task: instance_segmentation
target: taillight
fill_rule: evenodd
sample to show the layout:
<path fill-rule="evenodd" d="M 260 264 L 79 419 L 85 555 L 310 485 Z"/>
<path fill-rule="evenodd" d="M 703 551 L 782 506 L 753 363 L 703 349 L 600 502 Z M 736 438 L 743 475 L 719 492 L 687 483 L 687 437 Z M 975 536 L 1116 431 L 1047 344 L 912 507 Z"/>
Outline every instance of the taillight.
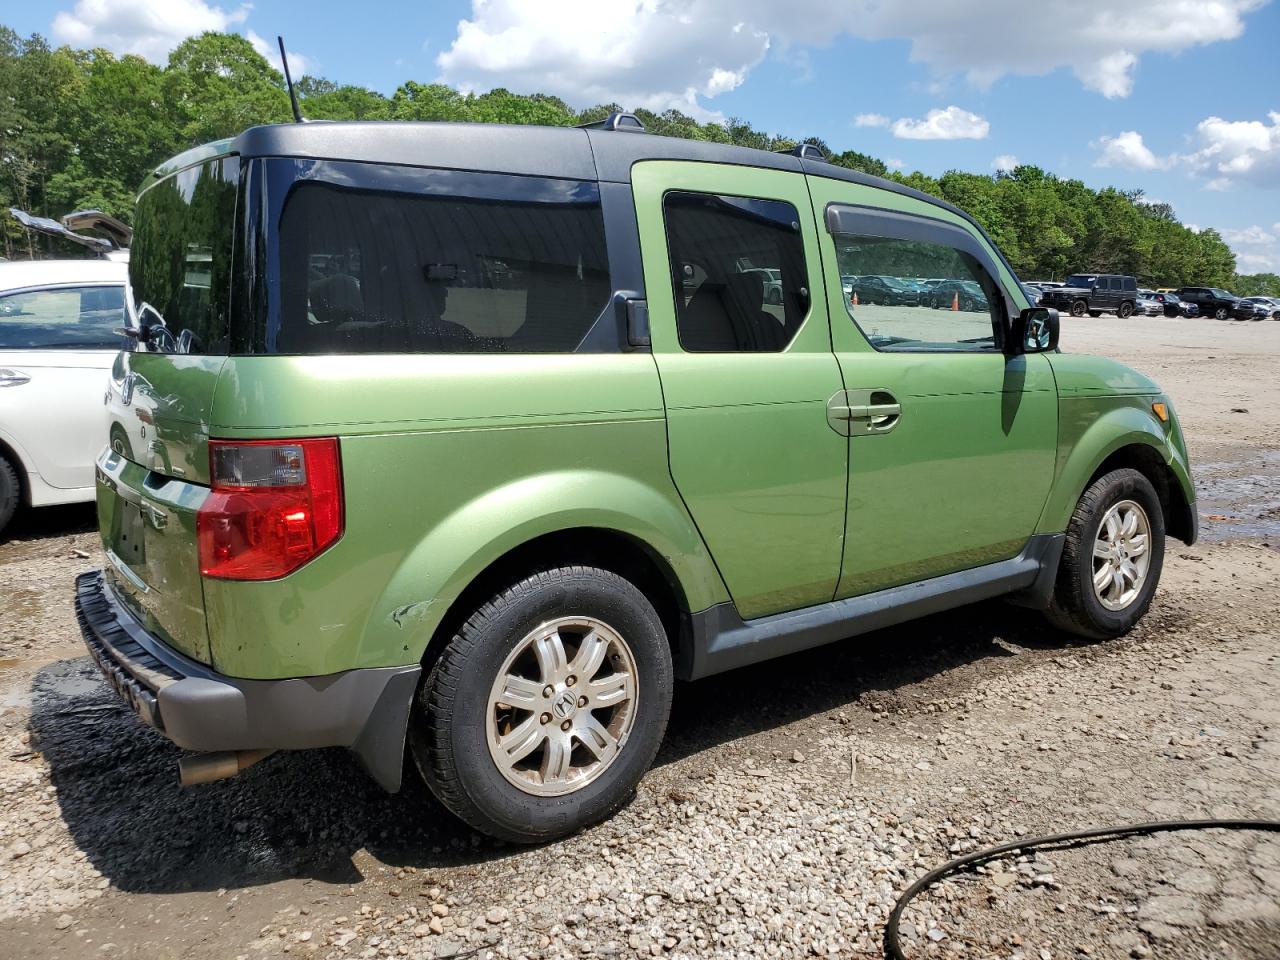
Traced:
<path fill-rule="evenodd" d="M 265 580 L 281 577 L 297 569 L 333 544 L 343 532 L 343 501 L 339 449 L 336 437 L 282 441 L 210 440 L 211 493 L 197 513 L 197 533 L 201 574 L 209 577 L 233 580 Z"/>

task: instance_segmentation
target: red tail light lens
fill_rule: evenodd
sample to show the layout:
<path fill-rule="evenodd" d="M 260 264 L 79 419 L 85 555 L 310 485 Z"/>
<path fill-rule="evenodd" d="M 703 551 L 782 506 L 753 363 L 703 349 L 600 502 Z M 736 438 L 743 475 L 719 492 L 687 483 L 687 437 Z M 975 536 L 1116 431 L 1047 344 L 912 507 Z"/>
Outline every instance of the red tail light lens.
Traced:
<path fill-rule="evenodd" d="M 201 574 L 209 577 L 232 580 L 263 580 L 279 578 L 299 568 L 333 544 L 342 535 L 344 518 L 339 447 L 336 437 L 282 441 L 210 440 L 211 493 L 197 515 L 197 534 Z"/>

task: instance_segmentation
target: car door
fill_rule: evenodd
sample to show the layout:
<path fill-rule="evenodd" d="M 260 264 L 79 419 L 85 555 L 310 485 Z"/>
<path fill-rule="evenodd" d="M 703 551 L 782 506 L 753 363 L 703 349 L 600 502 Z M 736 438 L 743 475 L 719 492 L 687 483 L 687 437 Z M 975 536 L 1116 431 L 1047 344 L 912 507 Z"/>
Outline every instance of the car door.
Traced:
<path fill-rule="evenodd" d="M 741 616 L 747 619 L 831 601 L 838 578 L 845 527 L 847 441 L 828 427 L 827 402 L 841 390 L 840 371 L 831 347 L 825 300 L 811 291 L 823 289 L 815 226 L 803 174 L 702 163 L 647 161 L 631 168 L 643 260 L 653 354 L 659 372 L 666 410 L 671 474 Z M 757 267 L 778 271 L 782 303 L 768 304 Z M 838 276 L 832 288 L 841 299 Z"/>
<path fill-rule="evenodd" d="M 837 597 L 853 596 L 1017 556 L 1034 532 L 1052 483 L 1057 443 L 1057 394 L 1050 363 L 1043 355 L 1006 356 L 1001 349 L 1009 316 L 1026 306 L 1013 278 L 982 237 L 962 218 L 925 202 L 865 186 L 810 177 L 816 215 L 824 227 L 819 238 L 829 287 L 840 272 L 940 274 L 981 287 L 985 300 L 975 297 L 972 310 L 861 306 L 848 310 L 829 297 L 833 342 L 847 391 L 846 427 L 850 437 L 849 490 L 844 558 Z"/>
<path fill-rule="evenodd" d="M 0 366 L 12 372 L 0 393 L 0 427 L 23 452 L 40 477 L 53 488 L 72 489 L 92 487 L 95 457 L 106 444 L 107 422 L 104 403 L 110 368 L 124 340 L 114 331 L 126 324 L 124 287 L 120 284 L 47 285 L 0 294 Z"/>

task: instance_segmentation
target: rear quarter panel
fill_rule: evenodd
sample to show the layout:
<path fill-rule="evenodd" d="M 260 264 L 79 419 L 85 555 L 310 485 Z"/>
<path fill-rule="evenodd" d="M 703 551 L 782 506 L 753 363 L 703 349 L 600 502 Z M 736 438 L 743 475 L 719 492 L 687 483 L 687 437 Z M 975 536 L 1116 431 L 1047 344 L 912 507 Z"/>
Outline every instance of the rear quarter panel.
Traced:
<path fill-rule="evenodd" d="M 214 665 L 231 676 L 264 678 L 324 674 L 352 668 L 416 663 L 452 602 L 480 571 L 507 551 L 544 534 L 575 527 L 601 527 L 631 535 L 649 545 L 670 566 L 695 611 L 727 599 L 724 587 L 670 480 L 662 400 L 653 358 L 647 354 L 435 356 L 251 357 L 228 359 L 215 398 L 210 430 L 214 436 L 255 438 L 335 435 L 341 438 L 345 502 L 345 532 L 335 547 L 278 582 L 245 583 L 205 580 L 205 596 Z"/>

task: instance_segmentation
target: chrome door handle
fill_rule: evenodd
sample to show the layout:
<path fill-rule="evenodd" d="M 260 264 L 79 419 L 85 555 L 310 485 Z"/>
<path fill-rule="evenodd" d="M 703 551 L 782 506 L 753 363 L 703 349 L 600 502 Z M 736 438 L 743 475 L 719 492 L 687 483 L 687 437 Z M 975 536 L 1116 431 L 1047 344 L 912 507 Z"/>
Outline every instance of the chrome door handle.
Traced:
<path fill-rule="evenodd" d="M 0 388 L 7 387 L 19 386 L 29 382 L 31 377 L 19 371 L 8 368 L 0 368 Z"/>

